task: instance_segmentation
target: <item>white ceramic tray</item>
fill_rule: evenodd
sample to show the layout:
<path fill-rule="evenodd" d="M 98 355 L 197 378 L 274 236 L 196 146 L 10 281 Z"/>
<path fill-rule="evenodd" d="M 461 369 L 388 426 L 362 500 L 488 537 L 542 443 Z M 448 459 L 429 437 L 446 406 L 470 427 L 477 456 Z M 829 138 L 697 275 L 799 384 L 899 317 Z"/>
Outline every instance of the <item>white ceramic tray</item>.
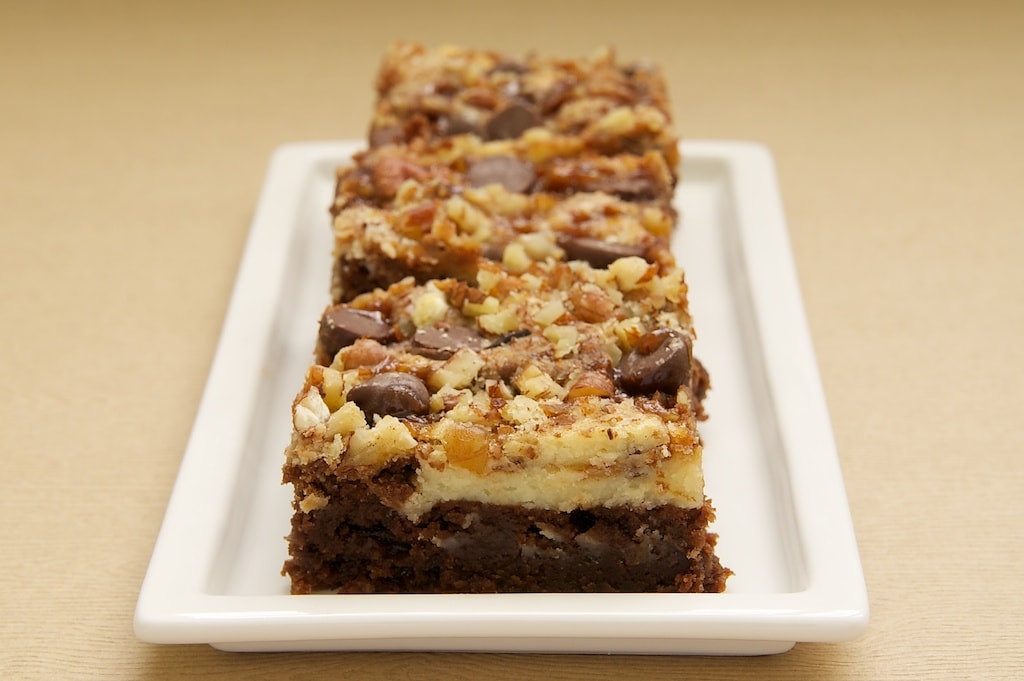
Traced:
<path fill-rule="evenodd" d="M 280 484 L 282 452 L 290 433 L 290 403 L 303 378 L 328 288 L 331 245 L 327 210 L 333 191 L 334 169 L 357 148 L 353 143 L 290 144 L 275 152 L 255 216 L 209 379 L 137 605 L 134 630 L 142 640 L 158 643 L 207 643 L 226 650 L 426 650 L 742 654 L 782 653 L 796 643 L 855 639 L 868 625 L 868 601 L 832 433 L 800 296 L 770 154 L 761 147 L 745 143 L 697 142 L 683 144 L 684 165 L 677 200 L 683 222 L 673 249 L 686 269 L 698 338 L 694 351 L 712 372 L 713 390 L 706 403 L 711 419 L 704 423 L 706 487 L 718 510 L 719 556 L 735 573 L 722 594 L 288 595 L 288 581 L 280 575 L 289 528 L 291 489 Z"/>

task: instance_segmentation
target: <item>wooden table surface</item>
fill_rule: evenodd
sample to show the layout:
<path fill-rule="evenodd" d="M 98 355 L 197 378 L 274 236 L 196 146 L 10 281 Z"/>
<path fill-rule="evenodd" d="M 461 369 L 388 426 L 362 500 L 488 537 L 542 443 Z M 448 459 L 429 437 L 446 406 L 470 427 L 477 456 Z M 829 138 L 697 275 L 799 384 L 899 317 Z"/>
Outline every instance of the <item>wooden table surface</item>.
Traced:
<path fill-rule="evenodd" d="M 1024 4 L 1017 2 L 549 2 L 347 3 L 318 2 L 14 2 L 0 6 L 0 367 L 0 677 L 8 679 L 99 678 L 168 679 L 189 675 L 223 678 L 496 679 L 749 679 L 1020 678 L 1024 673 L 1024 37 Z M 872 622 L 863 638 L 842 644 L 801 644 L 782 656 L 741 659 L 407 653 L 232 655 L 204 646 L 159 646 L 139 642 L 132 633 L 133 609 L 206 378 L 269 155 L 280 143 L 364 137 L 380 51 L 395 38 L 577 56 L 609 42 L 624 56 L 654 58 L 667 70 L 680 133 L 687 139 L 741 139 L 762 142 L 774 152 L 805 303 L 832 416 L 870 595 Z"/>

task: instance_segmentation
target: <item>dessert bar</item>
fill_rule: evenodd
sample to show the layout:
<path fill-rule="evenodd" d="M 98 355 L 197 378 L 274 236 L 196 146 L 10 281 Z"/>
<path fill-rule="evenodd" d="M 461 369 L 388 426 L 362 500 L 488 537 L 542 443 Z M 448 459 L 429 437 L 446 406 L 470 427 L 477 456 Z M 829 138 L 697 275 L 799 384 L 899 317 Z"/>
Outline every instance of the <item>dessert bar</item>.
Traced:
<path fill-rule="evenodd" d="M 695 405 L 707 379 L 693 361 L 685 282 L 679 269 L 657 274 L 657 268 L 639 257 L 625 257 L 602 269 L 579 261 L 532 263 L 518 275 L 489 262 L 480 267 L 477 287 L 452 278 L 417 285 L 411 278 L 328 308 L 323 315 L 315 363 L 293 405 L 294 432 L 284 477 L 296 494 L 288 572 L 295 593 L 327 590 L 345 592 L 720 591 L 727 574 L 713 553 L 715 538 L 706 531 L 713 513 L 704 493 Z"/>
<path fill-rule="evenodd" d="M 663 154 L 674 168 L 678 160 L 678 140 L 672 131 L 666 84 L 657 66 L 642 62 L 620 63 L 610 48 L 584 59 L 560 59 L 531 54 L 518 58 L 492 51 L 446 46 L 433 50 L 414 43 L 397 43 L 385 53 L 376 83 L 378 97 L 369 134 L 370 145 L 405 143 L 418 139 L 470 135 L 490 140 L 517 138 L 530 128 L 542 128 L 554 134 L 578 137 L 590 148 L 606 154 L 655 150 Z"/>

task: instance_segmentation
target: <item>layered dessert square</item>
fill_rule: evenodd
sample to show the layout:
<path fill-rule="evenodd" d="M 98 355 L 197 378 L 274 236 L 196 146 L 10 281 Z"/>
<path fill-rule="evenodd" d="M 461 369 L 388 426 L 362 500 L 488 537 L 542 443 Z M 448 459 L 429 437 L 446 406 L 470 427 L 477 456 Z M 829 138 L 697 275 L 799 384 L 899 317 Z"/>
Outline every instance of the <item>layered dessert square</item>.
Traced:
<path fill-rule="evenodd" d="M 705 498 L 695 406 L 707 382 L 692 357 L 692 332 L 686 312 L 686 287 L 680 270 L 662 272 L 642 258 L 629 256 L 597 269 L 581 261 L 534 263 L 518 274 L 489 263 L 480 266 L 476 287 L 452 278 L 419 285 L 411 278 L 325 310 L 314 364 L 293 406 L 294 432 L 284 471 L 296 494 L 287 572 L 295 593 L 330 592 L 721 591 L 727 574 L 714 554 L 714 537 L 706 531 L 714 512 Z"/>

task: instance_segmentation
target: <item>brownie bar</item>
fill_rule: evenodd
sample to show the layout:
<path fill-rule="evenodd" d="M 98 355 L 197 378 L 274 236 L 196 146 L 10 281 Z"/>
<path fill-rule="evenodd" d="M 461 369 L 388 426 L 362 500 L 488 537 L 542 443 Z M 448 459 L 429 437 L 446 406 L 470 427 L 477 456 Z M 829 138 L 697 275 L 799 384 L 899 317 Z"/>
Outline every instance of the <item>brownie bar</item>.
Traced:
<path fill-rule="evenodd" d="M 532 263 L 520 274 L 484 262 L 475 287 L 451 278 L 417 285 L 412 278 L 325 310 L 318 342 L 318 357 L 293 405 L 294 432 L 284 471 L 296 494 L 287 572 L 295 592 L 596 590 L 601 591 L 720 591 L 728 574 L 713 555 L 714 539 L 706 530 L 713 511 L 704 497 L 700 441 L 695 424 L 701 372 L 695 368 L 682 272 L 662 272 L 639 257 L 626 257 L 601 270 L 579 261 Z"/>
<path fill-rule="evenodd" d="M 354 164 L 339 171 L 336 195 L 332 210 L 335 214 L 352 203 L 368 203 L 387 207 L 407 181 L 441 188 L 448 193 L 459 193 L 465 188 L 497 184 L 514 193 L 545 193 L 561 196 L 584 192 L 602 192 L 627 200 L 657 202 L 670 211 L 676 184 L 672 165 L 662 154 L 652 151 L 641 154 L 600 155 L 586 149 L 577 137 L 553 138 L 543 130 L 535 130 L 513 140 L 484 142 L 475 137 L 464 137 L 427 144 L 389 145 L 371 148 L 354 156 Z"/>
<path fill-rule="evenodd" d="M 578 137 L 590 148 L 603 154 L 661 152 L 674 168 L 678 160 L 677 139 L 672 132 L 666 84 L 658 67 L 647 63 L 619 63 L 609 48 L 588 59 L 559 59 L 530 54 L 520 58 L 489 51 L 447 46 L 432 51 L 413 42 L 393 45 L 383 57 L 377 82 L 378 98 L 369 134 L 371 146 L 470 134 L 488 140 L 515 138 L 531 128 L 542 128 L 555 134 Z"/>
<path fill-rule="evenodd" d="M 334 206 L 334 302 L 341 302 L 375 287 L 385 287 L 409 275 L 420 281 L 456 276 L 472 283 L 481 257 L 505 263 L 508 267 L 521 269 L 526 259 L 582 259 L 601 267 L 622 256 L 638 255 L 662 266 L 674 266 L 669 237 L 677 215 L 672 206 L 674 179 L 660 154 L 597 156 L 564 139 L 557 143 L 541 130 L 514 140 L 485 143 L 472 136 L 437 143 L 376 147 L 355 156 L 354 165 L 340 172 Z"/>

